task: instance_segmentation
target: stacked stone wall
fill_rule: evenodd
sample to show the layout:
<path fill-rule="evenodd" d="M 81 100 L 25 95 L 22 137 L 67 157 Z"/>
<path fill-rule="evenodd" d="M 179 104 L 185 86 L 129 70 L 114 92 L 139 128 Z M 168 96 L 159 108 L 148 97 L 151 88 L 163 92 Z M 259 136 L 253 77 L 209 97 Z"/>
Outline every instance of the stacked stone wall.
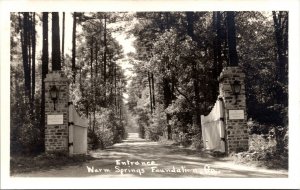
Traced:
<path fill-rule="evenodd" d="M 46 125 L 45 132 L 45 148 L 46 152 L 59 151 L 68 151 L 68 112 L 69 92 L 68 81 L 63 72 L 59 71 L 54 71 L 51 73 L 47 74 L 45 81 L 45 111 L 46 115 L 45 120 Z M 63 115 L 63 124 L 55 125 L 50 125 L 47 120 L 47 115 Z M 54 84 L 59 90 L 59 97 L 55 104 L 56 109 L 54 111 L 54 105 L 53 101 L 50 96 L 50 89 Z"/>
<path fill-rule="evenodd" d="M 247 125 L 246 105 L 245 86 L 244 79 L 245 81 L 245 75 L 242 70 L 238 67 L 226 67 L 220 75 L 219 80 L 219 90 L 224 102 L 225 111 L 224 115 L 225 115 L 224 121 L 225 120 L 226 147 L 228 153 L 233 152 L 237 152 L 245 150 L 248 150 L 249 145 L 248 144 L 249 137 Z M 244 119 L 229 119 L 229 110 L 244 110 Z M 236 98 L 232 91 L 231 84 L 235 81 L 239 81 L 241 85 L 241 89 L 240 94 Z"/>

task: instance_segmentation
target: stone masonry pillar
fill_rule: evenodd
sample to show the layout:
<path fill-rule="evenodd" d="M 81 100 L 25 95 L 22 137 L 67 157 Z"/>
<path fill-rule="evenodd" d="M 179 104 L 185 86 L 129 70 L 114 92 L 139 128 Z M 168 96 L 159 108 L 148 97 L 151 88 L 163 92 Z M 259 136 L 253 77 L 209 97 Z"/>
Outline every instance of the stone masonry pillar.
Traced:
<path fill-rule="evenodd" d="M 45 152 L 68 152 L 68 111 L 69 93 L 69 89 L 68 80 L 62 71 L 54 71 L 46 75 L 45 84 L 45 117 L 46 121 L 45 122 L 46 126 L 45 131 Z M 54 103 L 50 95 L 50 90 L 54 85 L 58 90 L 58 98 L 55 103 L 55 111 L 54 108 Z"/>
<path fill-rule="evenodd" d="M 226 150 L 228 154 L 232 152 L 236 152 L 248 150 L 248 141 L 249 137 L 247 125 L 246 105 L 245 86 L 244 79 L 245 81 L 245 75 L 239 67 L 225 67 L 221 73 L 219 79 L 219 91 L 224 103 L 224 114 L 225 132 Z M 241 85 L 241 90 L 237 97 L 233 94 L 232 90 L 231 85 L 234 81 L 238 81 Z"/>

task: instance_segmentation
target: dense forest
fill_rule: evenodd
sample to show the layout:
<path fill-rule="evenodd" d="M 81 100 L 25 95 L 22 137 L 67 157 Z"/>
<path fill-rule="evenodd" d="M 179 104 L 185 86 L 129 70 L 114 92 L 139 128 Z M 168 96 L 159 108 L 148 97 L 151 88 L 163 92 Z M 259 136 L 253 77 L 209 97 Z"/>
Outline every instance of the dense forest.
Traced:
<path fill-rule="evenodd" d="M 123 92 L 125 91 L 126 81 L 123 69 L 115 62 L 119 59 L 123 57 L 122 48 L 112 35 L 114 29 L 106 27 L 112 22 L 118 22 L 120 18 L 119 14 L 109 13 L 82 13 L 76 12 L 72 13 L 73 22 L 72 33 L 69 34 L 65 33 L 65 12 L 61 19 L 57 12 L 49 13 L 33 13 L 26 12 L 22 13 L 11 13 L 11 143 L 11 151 L 21 153 L 36 153 L 44 151 L 45 111 L 45 89 L 44 80 L 47 73 L 56 70 L 62 70 L 70 80 L 70 101 L 73 101 L 79 113 L 89 119 L 89 130 L 88 132 L 90 148 L 104 148 L 125 138 L 126 112 L 123 100 Z M 72 35 L 72 50 L 71 55 L 64 53 L 65 49 L 65 35 Z M 42 38 L 42 49 L 36 49 L 36 38 Z M 37 36 L 36 26 L 42 27 L 42 36 Z M 50 39 L 52 43 L 51 56 L 49 53 Z M 62 20 L 62 26 L 59 25 L 59 19 Z M 48 31 L 53 37 L 49 39 Z"/>
<path fill-rule="evenodd" d="M 287 130 L 288 120 L 287 116 L 288 94 L 288 13 L 280 11 L 266 12 L 216 12 L 165 12 L 135 13 L 137 23 L 130 32 L 136 37 L 135 46 L 138 52 L 132 55 L 132 61 L 134 73 L 129 88 L 129 97 L 128 108 L 136 117 L 140 130 L 141 136 L 153 140 L 158 140 L 162 137 L 174 140 L 184 145 L 191 145 L 195 147 L 201 147 L 201 128 L 200 115 L 207 115 L 212 108 L 218 95 L 218 77 L 223 67 L 239 65 L 246 74 L 246 93 L 247 115 L 250 120 L 249 133 L 268 134 L 271 130 L 275 130 L 278 150 L 282 151 L 282 142 Z"/>
<path fill-rule="evenodd" d="M 129 120 L 135 120 L 139 128 L 140 137 L 156 141 L 163 139 L 173 140 L 187 146 L 201 147 L 201 126 L 200 115 L 207 115 L 212 108 L 218 95 L 218 77 L 225 66 L 240 66 L 246 75 L 246 91 L 247 115 L 252 123 L 249 127 L 250 133 L 266 134 L 274 128 L 277 141 L 278 150 L 282 150 L 283 136 L 287 133 L 288 123 L 288 12 L 279 11 L 267 12 L 231 12 L 217 11 L 215 12 L 180 12 L 88 13 L 76 12 L 72 13 L 73 23 L 72 33 L 65 33 L 65 12 L 60 19 L 59 13 L 35 13 L 29 12 L 11 13 L 11 94 L 11 152 L 32 153 L 42 152 L 44 147 L 45 110 L 44 105 L 45 87 L 43 81 L 47 73 L 56 70 L 61 70 L 69 77 L 71 99 L 80 113 L 89 119 L 89 140 L 90 148 L 103 148 L 121 141 L 126 135 L 126 126 Z M 136 51 L 124 55 L 122 46 L 112 34 L 119 31 L 135 39 L 134 44 Z M 131 76 L 126 76 L 120 61 L 125 55 L 127 64 L 133 65 Z M 72 53 L 65 53 L 65 35 L 72 35 Z M 42 34 L 37 35 L 37 27 L 42 27 Z M 43 39 L 41 44 L 37 46 L 37 39 Z M 108 27 L 111 23 L 120 27 Z M 128 93 L 128 99 L 124 99 L 124 93 Z M 58 24 L 61 18 L 62 26 Z M 48 53 L 51 46 L 51 55 Z M 48 32 L 52 34 L 50 39 Z"/>

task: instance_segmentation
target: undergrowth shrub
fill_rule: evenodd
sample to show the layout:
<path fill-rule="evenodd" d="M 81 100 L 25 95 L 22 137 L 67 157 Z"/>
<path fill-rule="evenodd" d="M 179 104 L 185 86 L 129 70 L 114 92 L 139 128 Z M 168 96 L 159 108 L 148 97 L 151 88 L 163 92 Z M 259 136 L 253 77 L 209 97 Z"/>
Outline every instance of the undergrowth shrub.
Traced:
<path fill-rule="evenodd" d="M 149 140 L 157 141 L 161 138 L 159 137 L 164 135 L 163 131 L 164 132 L 165 131 L 167 126 L 166 119 L 166 113 L 165 113 L 163 108 L 162 105 L 157 105 L 157 107 L 153 115 L 150 119 L 150 125 L 145 128 L 146 133 Z"/>
<path fill-rule="evenodd" d="M 89 149 L 99 149 L 97 148 L 103 149 L 116 143 L 118 143 L 122 141 L 122 139 L 126 138 L 125 123 L 118 118 L 113 111 L 114 110 L 107 109 L 103 109 L 101 113 L 102 114 L 97 115 L 96 118 L 95 126 L 91 128 L 89 128 L 88 135 L 88 139 Z"/>
<path fill-rule="evenodd" d="M 276 142 L 275 138 L 269 135 L 259 135 L 253 134 L 255 135 L 251 135 L 249 141 L 249 151 L 247 152 L 253 153 L 252 159 L 256 161 L 265 160 L 267 161 L 273 158 L 276 154 Z"/>
<path fill-rule="evenodd" d="M 237 163 L 242 163 L 246 164 L 257 163 L 265 166 L 269 168 L 282 168 L 287 169 L 288 167 L 288 133 L 286 130 L 284 137 L 279 141 L 283 141 L 284 150 L 282 151 L 278 149 L 278 140 L 275 133 L 276 133 L 274 128 L 270 127 L 269 132 L 268 134 L 253 134 L 249 136 L 249 150 L 245 152 L 242 152 L 235 154 L 234 159 Z"/>
<path fill-rule="evenodd" d="M 54 152 L 50 153 L 46 152 L 48 153 L 43 153 L 36 156 L 33 155 L 29 156 L 14 156 L 10 158 L 10 169 L 11 175 L 13 175 L 19 173 L 23 173 L 37 171 L 53 169 L 54 168 L 65 167 L 69 165 L 78 165 L 90 160 L 93 160 L 94 158 L 88 155 L 83 154 L 77 155 L 69 155 L 68 152 Z"/>
<path fill-rule="evenodd" d="M 141 109 L 137 109 L 137 114 L 136 121 L 139 127 L 139 134 L 140 138 L 146 138 L 147 135 L 145 134 L 147 133 L 146 129 L 149 124 L 149 116 L 147 112 L 145 110 Z"/>
<path fill-rule="evenodd" d="M 193 135 L 191 140 L 192 142 L 191 147 L 196 149 L 199 150 L 203 148 L 203 141 L 201 136 L 198 132 L 198 134 Z"/>
<path fill-rule="evenodd" d="M 11 102 L 10 125 L 10 151 L 12 155 L 16 155 L 23 154 L 23 155 L 38 154 L 44 151 L 44 137 L 43 130 L 40 125 L 40 115 L 39 111 L 36 111 L 32 113 L 30 111 L 30 107 L 23 101 L 23 96 L 19 95 L 17 100 Z M 35 110 L 39 110 L 40 105 L 37 100 L 35 103 Z"/>

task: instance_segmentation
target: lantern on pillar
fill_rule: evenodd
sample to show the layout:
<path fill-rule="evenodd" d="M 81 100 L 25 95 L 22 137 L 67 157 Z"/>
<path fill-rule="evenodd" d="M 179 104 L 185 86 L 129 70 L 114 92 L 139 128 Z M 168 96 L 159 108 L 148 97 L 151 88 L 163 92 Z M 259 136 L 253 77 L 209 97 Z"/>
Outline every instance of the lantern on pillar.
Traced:
<path fill-rule="evenodd" d="M 49 91 L 51 99 L 52 99 L 54 106 L 54 110 L 56 110 L 55 104 L 58 99 L 59 95 L 59 91 L 57 87 L 55 85 L 51 87 Z"/>
<path fill-rule="evenodd" d="M 237 98 L 240 93 L 241 89 L 241 85 L 239 81 L 235 80 L 231 85 L 231 89 L 233 94 L 235 95 L 235 104 L 237 104 Z"/>

